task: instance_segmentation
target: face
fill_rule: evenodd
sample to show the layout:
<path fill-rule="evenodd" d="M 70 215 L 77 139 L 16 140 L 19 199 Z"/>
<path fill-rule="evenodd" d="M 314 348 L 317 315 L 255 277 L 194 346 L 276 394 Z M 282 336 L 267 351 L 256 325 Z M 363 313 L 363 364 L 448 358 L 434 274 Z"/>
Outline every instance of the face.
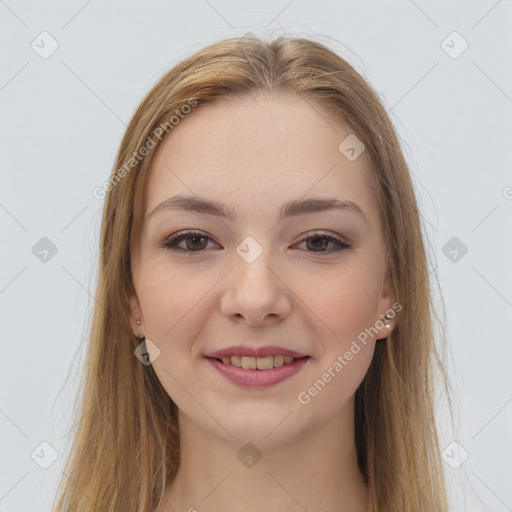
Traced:
<path fill-rule="evenodd" d="M 166 391 L 179 407 L 180 419 L 232 442 L 281 443 L 344 415 L 353 407 L 354 394 L 369 368 L 377 339 L 384 338 L 391 332 L 380 321 L 395 303 L 390 281 L 386 277 L 385 244 L 377 207 L 368 182 L 369 169 L 364 154 L 351 161 L 337 148 L 351 132 L 322 116 L 322 106 L 293 95 L 261 95 L 252 99 L 225 99 L 196 108 L 160 145 L 147 178 L 144 219 L 138 250 L 132 256 L 132 273 L 136 294 L 130 300 L 133 313 L 132 328 L 137 333 L 137 318 L 148 342 L 153 368 Z M 161 205 L 177 195 L 214 203 L 231 216 L 222 216 L 211 207 L 185 202 Z M 324 200 L 345 202 L 345 206 L 325 208 Z"/>

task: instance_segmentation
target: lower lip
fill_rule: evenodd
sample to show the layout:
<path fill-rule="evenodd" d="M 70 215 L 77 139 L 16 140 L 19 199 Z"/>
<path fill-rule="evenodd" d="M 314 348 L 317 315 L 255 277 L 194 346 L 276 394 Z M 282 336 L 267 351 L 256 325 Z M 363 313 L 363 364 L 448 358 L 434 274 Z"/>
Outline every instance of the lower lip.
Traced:
<path fill-rule="evenodd" d="M 251 387 L 255 388 L 272 386 L 298 373 L 303 366 L 311 358 L 307 357 L 297 359 L 289 364 L 267 370 L 255 370 L 245 369 L 222 363 L 214 358 L 206 358 L 214 368 L 215 368 L 225 377 L 235 384 L 247 387 Z"/>

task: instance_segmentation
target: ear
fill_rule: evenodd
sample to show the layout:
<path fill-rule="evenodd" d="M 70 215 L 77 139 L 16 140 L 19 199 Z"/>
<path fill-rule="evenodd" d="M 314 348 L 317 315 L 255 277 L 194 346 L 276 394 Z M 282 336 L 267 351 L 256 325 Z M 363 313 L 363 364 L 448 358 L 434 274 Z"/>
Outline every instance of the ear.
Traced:
<path fill-rule="evenodd" d="M 396 301 L 396 295 L 392 279 L 391 273 L 388 268 L 382 288 L 380 297 L 378 303 L 377 315 L 375 319 L 375 328 L 378 331 L 374 339 L 384 339 L 393 331 L 397 324 L 399 311 L 402 309 L 402 305 Z M 385 315 L 388 315 L 389 320 L 384 318 Z"/>
<path fill-rule="evenodd" d="M 140 338 L 144 336 L 144 322 L 140 306 L 139 301 L 135 294 L 130 296 L 129 303 L 131 311 L 130 314 L 130 324 L 133 332 L 136 337 Z M 137 321 L 141 321 L 141 325 L 137 325 Z"/>

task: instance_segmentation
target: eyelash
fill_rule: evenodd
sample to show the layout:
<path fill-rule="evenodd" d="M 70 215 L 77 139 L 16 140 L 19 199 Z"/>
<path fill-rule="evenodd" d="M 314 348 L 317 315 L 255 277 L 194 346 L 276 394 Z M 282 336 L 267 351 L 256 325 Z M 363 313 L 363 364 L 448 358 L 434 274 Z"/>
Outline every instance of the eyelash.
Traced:
<path fill-rule="evenodd" d="M 184 240 L 189 239 L 194 236 L 198 236 L 212 240 L 211 237 L 199 231 L 191 230 L 184 230 L 174 234 L 169 237 L 162 243 L 162 247 L 173 252 L 180 252 L 189 256 L 194 256 L 194 255 L 205 251 L 207 249 L 196 250 L 196 251 L 179 248 L 177 248 L 177 244 Z M 345 242 L 338 238 L 320 231 L 310 231 L 297 243 L 301 243 L 310 239 L 325 239 L 339 244 L 337 248 L 325 251 L 306 251 L 315 254 L 327 254 L 347 250 L 352 248 L 352 245 Z"/>

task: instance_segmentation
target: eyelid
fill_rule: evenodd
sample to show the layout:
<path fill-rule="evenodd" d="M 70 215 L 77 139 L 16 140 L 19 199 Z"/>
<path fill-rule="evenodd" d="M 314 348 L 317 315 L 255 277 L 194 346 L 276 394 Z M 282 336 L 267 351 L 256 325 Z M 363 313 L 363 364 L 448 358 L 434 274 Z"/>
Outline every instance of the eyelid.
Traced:
<path fill-rule="evenodd" d="M 334 233 L 328 231 L 320 230 L 309 230 L 298 240 L 301 242 L 309 238 L 316 238 L 314 237 L 320 238 L 322 237 L 334 239 L 343 245 L 350 246 L 350 242 L 343 237 Z"/>
<path fill-rule="evenodd" d="M 188 237 L 197 236 L 201 236 L 205 238 L 209 239 L 216 243 L 217 243 L 213 237 L 205 232 L 195 229 L 184 229 L 176 232 L 165 238 L 162 243 L 162 247 L 176 252 L 189 253 L 197 253 L 204 252 L 204 250 L 200 251 L 189 251 L 181 248 L 177 248 L 177 244 Z M 169 244 L 174 241 L 176 245 L 172 246 Z"/>

